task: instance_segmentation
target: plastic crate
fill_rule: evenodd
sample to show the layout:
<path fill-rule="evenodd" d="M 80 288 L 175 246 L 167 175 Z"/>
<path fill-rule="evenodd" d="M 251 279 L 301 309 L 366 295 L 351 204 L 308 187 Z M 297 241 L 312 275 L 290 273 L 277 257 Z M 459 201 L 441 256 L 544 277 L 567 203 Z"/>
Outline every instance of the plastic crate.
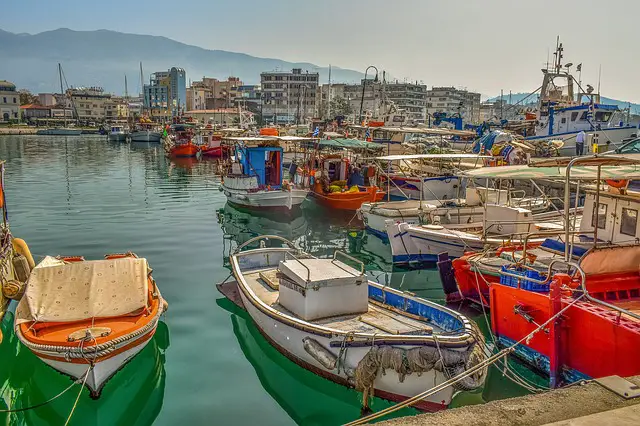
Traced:
<path fill-rule="evenodd" d="M 514 266 L 502 266 L 501 271 L 510 273 L 524 277 L 520 281 L 520 288 L 526 290 L 534 292 L 549 292 L 549 284 L 541 284 L 525 279 L 529 278 L 542 281 L 546 279 L 546 275 L 539 272 Z M 512 287 L 517 287 L 519 279 L 502 274 L 500 276 L 500 284 Z"/>

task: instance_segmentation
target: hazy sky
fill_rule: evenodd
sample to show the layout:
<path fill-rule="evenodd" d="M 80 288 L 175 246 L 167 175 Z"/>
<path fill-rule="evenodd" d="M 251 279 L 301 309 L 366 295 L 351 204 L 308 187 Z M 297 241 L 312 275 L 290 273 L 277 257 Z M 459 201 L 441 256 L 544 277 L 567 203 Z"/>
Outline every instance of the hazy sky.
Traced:
<path fill-rule="evenodd" d="M 366 0 L 237 0 L 233 1 L 199 0 L 111 0 L 107 1 L 67 0 L 4 0 L 0 17 L 0 28 L 8 31 L 35 33 L 63 27 L 79 30 L 108 29 L 133 33 L 159 35 L 207 48 L 242 52 L 257 56 L 311 62 L 320 65 L 330 64 L 363 71 L 370 63 L 400 79 L 421 80 L 428 85 L 454 85 L 490 95 L 499 94 L 500 89 L 526 92 L 535 90 L 541 83 L 541 70 L 559 35 L 565 47 L 565 62 L 583 63 L 583 81 L 597 87 L 598 67 L 602 65 L 602 94 L 610 97 L 640 102 L 640 86 L 637 82 L 640 32 L 640 0 L 541 0 L 535 1 L 507 0 Z"/>

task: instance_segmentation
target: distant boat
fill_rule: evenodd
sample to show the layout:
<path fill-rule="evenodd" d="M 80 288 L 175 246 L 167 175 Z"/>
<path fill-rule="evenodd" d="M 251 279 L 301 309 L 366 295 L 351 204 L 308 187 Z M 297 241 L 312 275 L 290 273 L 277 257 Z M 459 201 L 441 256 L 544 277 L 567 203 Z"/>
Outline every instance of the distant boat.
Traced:
<path fill-rule="evenodd" d="M 142 142 L 161 143 L 162 133 L 148 129 L 141 129 L 131 133 L 130 136 L 132 142 Z"/>
<path fill-rule="evenodd" d="M 64 127 L 60 128 L 52 128 L 39 130 L 35 133 L 38 135 L 71 136 L 78 136 L 82 134 L 82 129 L 71 128 L 67 127 L 66 102 L 64 102 L 63 107 Z M 59 62 L 58 66 L 61 94 L 64 95 L 64 90 L 62 80 L 62 68 Z"/>
<path fill-rule="evenodd" d="M 126 142 L 129 135 L 128 127 L 121 125 L 114 124 L 111 127 L 108 137 L 109 141 L 118 142 Z"/>

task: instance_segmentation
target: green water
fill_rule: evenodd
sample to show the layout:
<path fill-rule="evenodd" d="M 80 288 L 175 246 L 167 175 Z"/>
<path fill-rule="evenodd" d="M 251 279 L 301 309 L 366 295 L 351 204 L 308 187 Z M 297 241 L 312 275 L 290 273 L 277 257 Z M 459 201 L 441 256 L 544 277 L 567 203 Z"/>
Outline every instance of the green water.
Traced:
<path fill-rule="evenodd" d="M 315 256 L 328 256 L 340 248 L 364 261 L 371 278 L 442 303 L 444 298 L 437 272 L 392 270 L 390 251 L 380 240 L 357 229 L 361 224 L 350 215 L 335 215 L 308 201 L 298 217 L 260 217 L 228 206 L 218 187 L 214 161 L 186 161 L 175 163 L 165 158 L 160 146 L 113 144 L 100 137 L 4 137 L 0 137 L 0 158 L 7 160 L 5 183 L 10 226 L 14 236 L 25 239 L 35 255 L 82 255 L 89 259 L 101 258 L 104 254 L 131 250 L 149 260 L 155 278 L 170 308 L 151 343 L 107 383 L 99 400 L 91 400 L 87 391 L 83 391 L 70 423 L 74 425 L 158 425 L 192 424 L 329 425 L 340 424 L 360 417 L 360 394 L 313 375 L 287 360 L 265 341 L 246 314 L 221 296 L 214 285 L 229 276 L 227 253 L 239 243 L 259 234 L 276 234 L 291 239 Z M 12 331 L 13 313 L 9 313 L 1 324 L 5 339 L 0 346 L 0 409 L 34 406 L 56 395 L 71 383 L 69 378 L 54 371 L 21 346 Z M 54 425 L 65 423 L 80 389 L 76 387 L 52 403 L 34 410 L 2 415 L 4 424 Z M 491 369 L 485 388 L 455 396 L 454 405 L 472 404 L 526 393 L 501 375 L 501 371 Z M 465 312 L 487 329 L 480 311 L 465 306 Z M 390 406 L 388 402 L 376 399 L 371 406 L 375 410 Z M 531 379 L 540 380 L 517 364 L 513 366 Z M 404 409 L 396 415 L 416 414 L 414 409 Z"/>

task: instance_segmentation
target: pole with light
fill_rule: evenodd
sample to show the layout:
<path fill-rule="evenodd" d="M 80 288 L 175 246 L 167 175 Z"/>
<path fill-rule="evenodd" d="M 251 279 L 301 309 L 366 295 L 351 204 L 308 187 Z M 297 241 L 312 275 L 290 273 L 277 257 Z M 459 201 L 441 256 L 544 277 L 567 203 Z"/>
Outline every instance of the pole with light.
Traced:
<path fill-rule="evenodd" d="M 377 67 L 371 65 L 366 68 L 363 83 L 363 85 L 361 101 L 359 117 L 359 122 L 362 123 L 363 119 L 363 108 L 364 98 L 366 86 L 367 78 L 367 74 L 369 69 L 372 68 L 374 69 L 376 73 L 373 82 L 376 83 L 378 82 L 378 71 Z"/>

